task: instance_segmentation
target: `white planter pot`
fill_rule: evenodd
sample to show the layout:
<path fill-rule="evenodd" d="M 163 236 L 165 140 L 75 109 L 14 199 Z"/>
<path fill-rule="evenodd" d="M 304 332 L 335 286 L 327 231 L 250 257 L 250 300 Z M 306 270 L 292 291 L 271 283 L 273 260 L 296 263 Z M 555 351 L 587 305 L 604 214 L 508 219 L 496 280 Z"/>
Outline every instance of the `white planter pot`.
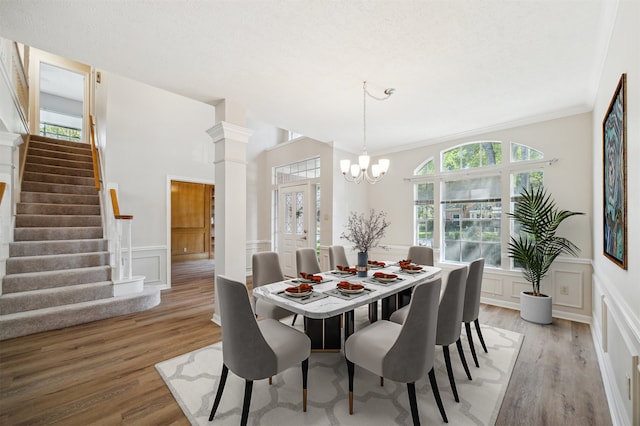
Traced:
<path fill-rule="evenodd" d="M 550 296 L 542 294 L 539 296 L 532 296 L 529 292 L 520 292 L 520 302 L 521 318 L 527 321 L 540 324 L 552 324 L 552 299 Z"/>

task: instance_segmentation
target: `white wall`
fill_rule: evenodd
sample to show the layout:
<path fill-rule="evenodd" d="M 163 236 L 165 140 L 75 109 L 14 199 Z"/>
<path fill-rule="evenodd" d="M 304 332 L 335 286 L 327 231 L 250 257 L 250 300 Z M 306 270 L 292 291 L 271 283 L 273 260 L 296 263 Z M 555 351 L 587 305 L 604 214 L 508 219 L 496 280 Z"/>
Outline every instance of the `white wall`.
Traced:
<path fill-rule="evenodd" d="M 145 283 L 164 285 L 170 280 L 169 265 L 165 263 L 170 255 L 168 211 L 168 178 L 207 182 L 214 182 L 213 143 L 206 131 L 215 124 L 215 107 L 110 73 L 102 72 L 103 86 L 96 93 L 97 103 L 105 105 L 103 122 L 97 124 L 105 130 L 103 143 L 105 147 L 105 183 L 114 183 L 119 187 L 118 194 L 121 213 L 134 215 L 132 237 L 134 256 L 133 273 L 147 276 Z"/>
<path fill-rule="evenodd" d="M 640 424 L 640 370 L 637 363 L 640 352 L 640 237 L 640 129 L 640 30 L 640 1 L 620 1 L 614 29 L 609 44 L 607 57 L 602 71 L 593 112 L 593 135 L 591 146 L 594 160 L 592 173 L 593 209 L 592 233 L 593 237 L 593 286 L 594 298 L 592 331 L 600 359 L 606 390 L 615 424 Z M 627 197 L 628 270 L 623 270 L 603 255 L 603 224 L 602 164 L 603 158 L 602 121 L 622 73 L 627 73 Z M 631 386 L 631 399 L 628 395 L 628 386 Z"/>

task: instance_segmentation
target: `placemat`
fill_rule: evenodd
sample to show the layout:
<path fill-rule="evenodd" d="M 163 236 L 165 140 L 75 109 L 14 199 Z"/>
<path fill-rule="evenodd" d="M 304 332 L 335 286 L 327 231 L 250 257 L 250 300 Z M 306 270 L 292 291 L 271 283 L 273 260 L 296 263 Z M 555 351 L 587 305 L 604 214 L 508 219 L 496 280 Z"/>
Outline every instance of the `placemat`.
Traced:
<path fill-rule="evenodd" d="M 419 275 L 427 272 L 427 271 L 423 269 L 418 272 L 414 272 L 412 273 L 404 271 L 406 270 L 400 269 L 397 271 L 393 273 L 399 274 L 410 275 Z"/>
<path fill-rule="evenodd" d="M 313 290 L 310 295 L 298 298 L 287 295 L 284 290 L 277 292 L 273 294 L 275 294 L 288 300 L 296 302 L 301 304 L 305 304 L 309 303 L 328 297 L 327 293 L 320 293 Z"/>
<path fill-rule="evenodd" d="M 355 293 L 347 294 L 340 292 L 337 288 L 326 291 L 322 294 L 326 294 L 346 300 L 348 300 L 365 295 L 376 290 L 374 289 L 367 288 L 365 287 L 363 292 L 359 293 Z"/>

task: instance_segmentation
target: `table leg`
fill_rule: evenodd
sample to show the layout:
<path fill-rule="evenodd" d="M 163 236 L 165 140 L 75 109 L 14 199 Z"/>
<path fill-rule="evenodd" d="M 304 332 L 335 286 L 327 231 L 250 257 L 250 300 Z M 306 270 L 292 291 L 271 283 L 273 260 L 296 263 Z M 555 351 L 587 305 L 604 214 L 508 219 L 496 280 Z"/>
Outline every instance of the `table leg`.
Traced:
<path fill-rule="evenodd" d="M 377 301 L 373 302 L 368 305 L 368 311 L 369 321 L 372 323 L 378 320 L 378 305 Z"/>
<path fill-rule="evenodd" d="M 305 330 L 311 341 L 311 349 L 315 351 L 339 351 L 341 348 L 341 338 L 340 315 L 324 319 L 313 319 L 305 317 Z"/>
<path fill-rule="evenodd" d="M 397 309 L 396 294 L 389 296 L 382 299 L 382 320 L 388 320 L 393 312 Z"/>
<path fill-rule="evenodd" d="M 346 341 L 348 337 L 354 333 L 354 319 L 355 317 L 354 310 L 352 310 L 344 313 L 345 320 L 344 323 L 344 335 L 345 341 Z"/>

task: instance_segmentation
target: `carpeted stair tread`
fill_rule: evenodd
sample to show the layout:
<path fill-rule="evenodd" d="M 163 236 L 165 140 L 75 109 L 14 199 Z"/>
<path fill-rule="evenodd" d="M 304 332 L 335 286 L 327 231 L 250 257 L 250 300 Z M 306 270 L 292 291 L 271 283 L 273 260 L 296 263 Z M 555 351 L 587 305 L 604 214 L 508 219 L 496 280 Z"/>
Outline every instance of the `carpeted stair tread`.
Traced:
<path fill-rule="evenodd" d="M 43 149 L 35 147 L 29 146 L 29 154 L 26 161 L 29 161 L 29 156 L 33 156 L 46 157 L 53 159 L 60 160 L 68 160 L 80 162 L 92 162 L 91 152 L 77 152 L 63 151 L 52 149 Z"/>
<path fill-rule="evenodd" d="M 57 175 L 87 177 L 93 178 L 93 168 L 89 169 L 84 169 L 72 168 L 60 166 L 56 164 L 45 164 L 29 163 L 25 163 L 24 171 L 26 172 L 47 173 Z"/>
<path fill-rule="evenodd" d="M 97 194 L 97 191 L 94 185 L 80 185 L 58 184 L 39 182 L 23 182 L 22 189 L 26 192 L 44 192 L 62 194 L 70 194 L 93 195 Z"/>
<path fill-rule="evenodd" d="M 42 241 L 31 241 L 15 242 L 9 243 L 9 256 L 14 257 L 35 256 L 92 252 L 108 251 L 108 241 L 104 239 L 81 239 L 79 240 L 64 240 Z"/>
<path fill-rule="evenodd" d="M 91 146 L 88 144 L 80 143 L 76 143 L 73 145 L 65 145 L 57 143 L 53 143 L 45 141 L 31 140 L 29 143 L 29 149 L 37 149 L 47 151 L 56 151 L 70 153 L 74 153 L 80 155 L 86 155 L 91 156 Z"/>
<path fill-rule="evenodd" d="M 39 228 L 46 227 L 98 227 L 102 226 L 102 218 L 98 215 L 49 215 L 27 214 L 20 214 L 22 215 L 17 215 L 15 225 L 18 228 L 31 228 L 35 227 Z"/>
<path fill-rule="evenodd" d="M 96 193 L 92 195 L 76 194 L 63 194 L 57 193 L 35 192 L 23 191 L 21 194 L 21 202 L 26 203 L 36 203 L 59 204 L 76 204 L 99 205 L 99 195 Z"/>
<path fill-rule="evenodd" d="M 25 335 L 51 330 L 132 313 L 150 309 L 160 303 L 160 290 L 151 288 L 139 293 L 92 301 L 54 307 L 0 316 L 0 340 L 4 340 Z"/>
<path fill-rule="evenodd" d="M 7 259 L 6 264 L 6 270 L 7 274 L 15 274 L 31 272 L 39 272 L 59 270 L 108 265 L 109 263 L 109 252 L 97 252 L 95 253 L 84 253 L 62 254 L 35 256 L 30 256 L 11 258 Z"/>
<path fill-rule="evenodd" d="M 100 266 L 70 269 L 42 272 L 32 272 L 26 273 L 5 275 L 3 279 L 3 294 L 50 288 L 56 288 L 81 284 L 111 280 L 111 268 L 107 265 Z"/>
<path fill-rule="evenodd" d="M 56 174 L 51 173 L 26 171 L 23 175 L 23 182 L 39 182 L 57 184 L 82 185 L 87 186 L 95 185 L 95 181 L 93 177 L 73 176 L 74 175 Z"/>
<path fill-rule="evenodd" d="M 5 315 L 70 304 L 85 302 L 113 297 L 113 281 L 103 281 L 59 288 L 52 288 L 19 292 L 0 295 L 0 315 Z"/>
<path fill-rule="evenodd" d="M 36 134 L 32 134 L 30 137 L 30 144 L 36 141 L 50 144 L 51 145 L 59 146 L 63 149 L 66 147 L 85 147 L 89 150 L 91 145 L 88 143 L 74 141 L 70 141 L 66 140 L 53 138 Z"/>
<path fill-rule="evenodd" d="M 17 214 L 53 215 L 101 215 L 100 205 L 76 204 L 62 204 L 40 203 L 17 203 L 16 210 Z"/>
<path fill-rule="evenodd" d="M 93 166 L 92 162 L 80 161 L 61 159 L 51 159 L 47 157 L 32 155 L 26 160 L 29 164 L 48 165 L 54 165 L 67 168 L 76 169 L 93 170 Z"/>
<path fill-rule="evenodd" d="M 103 230 L 101 226 L 99 227 L 52 227 L 30 228 L 16 228 L 14 231 L 14 241 L 26 241 L 49 240 L 63 240 L 86 239 L 98 239 L 103 238 Z"/>

